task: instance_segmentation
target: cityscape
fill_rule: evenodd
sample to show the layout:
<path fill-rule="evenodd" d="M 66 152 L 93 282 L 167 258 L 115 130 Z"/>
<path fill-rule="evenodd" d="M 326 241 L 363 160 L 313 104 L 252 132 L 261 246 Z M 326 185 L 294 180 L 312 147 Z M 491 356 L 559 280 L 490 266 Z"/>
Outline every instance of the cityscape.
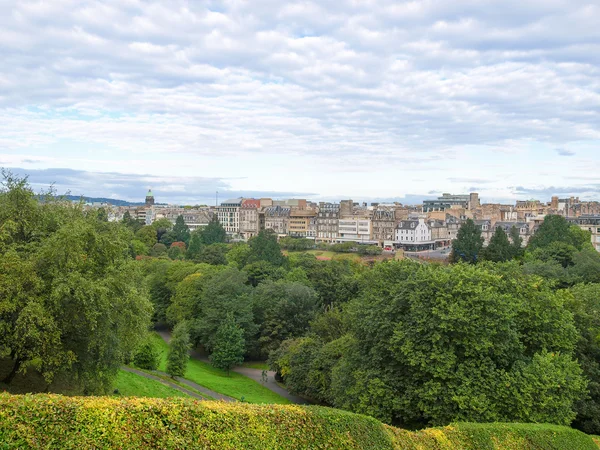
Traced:
<path fill-rule="evenodd" d="M 578 197 L 562 198 L 554 195 L 548 203 L 538 200 L 518 200 L 513 204 L 483 203 L 477 193 L 455 195 L 446 193 L 434 200 L 425 200 L 419 205 L 413 205 L 355 202 L 349 199 L 338 202 L 312 202 L 305 199 L 276 200 L 269 198 L 240 198 L 223 200 L 218 206 L 176 206 L 156 203 L 153 192 L 149 190 L 142 206 L 113 206 L 108 203 L 86 203 L 87 207 L 95 208 L 102 207 L 107 210 L 109 221 L 121 221 L 126 212 L 147 226 L 158 220 L 166 218 L 174 224 L 178 216 L 182 216 L 185 223 L 191 231 L 207 226 L 215 215 L 232 240 L 247 240 L 258 235 L 261 230 L 271 230 L 281 237 L 307 238 L 318 243 L 337 243 L 352 242 L 368 245 L 376 245 L 388 251 L 400 249 L 410 252 L 423 252 L 449 248 L 456 237 L 460 226 L 468 219 L 472 219 L 480 230 L 486 246 L 499 226 L 508 234 L 514 226 L 519 231 L 523 247 L 527 244 L 547 215 L 559 215 L 591 234 L 592 245 L 600 253 L 600 201 L 581 201 Z M 436 253 L 441 256 L 448 253 Z"/>

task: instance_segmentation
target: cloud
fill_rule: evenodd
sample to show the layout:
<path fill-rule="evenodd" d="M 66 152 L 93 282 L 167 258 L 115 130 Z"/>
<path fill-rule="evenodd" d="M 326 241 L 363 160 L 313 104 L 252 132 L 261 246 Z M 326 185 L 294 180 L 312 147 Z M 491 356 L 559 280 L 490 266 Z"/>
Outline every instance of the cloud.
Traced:
<path fill-rule="evenodd" d="M 96 172 L 60 168 L 37 170 L 17 168 L 8 168 L 13 174 L 28 178 L 30 185 L 37 190 L 47 189 L 51 184 L 55 188 L 58 194 L 70 193 L 72 195 L 94 197 L 105 197 L 130 201 L 143 201 L 147 190 L 151 187 L 157 202 L 166 203 L 214 204 L 217 190 L 221 201 L 227 198 L 250 197 L 292 198 L 297 197 L 307 198 L 316 195 L 312 193 L 300 192 L 259 191 L 243 191 L 231 189 L 228 180 L 216 178 L 192 177 L 172 177 L 152 175 L 144 175 L 120 173 Z"/>
<path fill-rule="evenodd" d="M 538 196 L 543 200 L 548 199 L 552 196 L 559 195 L 567 196 L 584 194 L 589 197 L 593 197 L 597 198 L 600 194 L 600 183 L 598 184 L 591 184 L 583 186 L 582 185 L 570 186 L 554 186 L 532 187 L 528 187 L 518 186 L 510 188 L 514 194 L 524 196 Z"/>
<path fill-rule="evenodd" d="M 556 149 L 557 154 L 561 156 L 574 156 L 577 154 L 573 151 L 568 149 L 561 148 L 557 148 L 559 149 Z"/>

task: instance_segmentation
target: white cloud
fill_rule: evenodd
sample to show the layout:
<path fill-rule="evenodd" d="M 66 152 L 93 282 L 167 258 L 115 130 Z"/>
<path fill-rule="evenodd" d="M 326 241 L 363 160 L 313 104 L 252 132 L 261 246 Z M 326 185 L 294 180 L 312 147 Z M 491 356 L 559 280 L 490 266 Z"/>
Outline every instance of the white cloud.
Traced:
<path fill-rule="evenodd" d="M 399 170 L 415 164 L 433 170 L 460 160 L 461 148 L 476 146 L 494 160 L 495 168 L 508 171 L 526 146 L 544 148 L 548 158 L 559 158 L 556 148 L 573 148 L 600 141 L 600 7 L 583 0 L 481 1 L 361 1 L 281 2 L 273 0 L 209 2 L 70 1 L 40 2 L 9 0 L 0 19 L 0 152 L 46 155 L 81 169 L 95 159 L 106 167 L 112 161 L 100 151 L 84 157 L 59 149 L 62 142 L 124 155 L 150 154 L 186 165 L 186 161 L 227 156 L 284 155 L 288 162 L 302 154 L 308 164 L 319 161 L 318 172 L 335 172 L 333 179 L 343 186 L 344 173 L 363 173 L 367 182 L 376 182 L 382 165 Z M 458 166 L 468 172 L 443 179 L 498 179 L 492 170 L 463 159 Z M 143 163 L 139 170 L 158 172 L 172 166 Z M 322 179 L 313 180 L 321 192 L 336 192 Z M 441 179 L 432 177 L 420 192 L 429 192 Z M 394 189 L 412 189 L 401 176 Z M 221 177 L 236 161 L 220 164 Z M 254 183 L 261 184 L 257 172 L 247 174 Z M 388 186 L 380 186 L 378 195 L 385 196 Z M 575 152 L 571 160 L 577 161 L 581 152 Z"/>

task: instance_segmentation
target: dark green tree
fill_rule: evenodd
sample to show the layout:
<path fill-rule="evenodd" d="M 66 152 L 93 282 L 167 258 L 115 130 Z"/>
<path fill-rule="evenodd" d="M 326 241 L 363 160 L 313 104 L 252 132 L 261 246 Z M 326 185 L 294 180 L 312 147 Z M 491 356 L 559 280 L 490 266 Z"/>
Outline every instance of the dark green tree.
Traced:
<path fill-rule="evenodd" d="M 217 243 L 227 243 L 227 235 L 225 230 L 219 221 L 215 213 L 211 219 L 208 225 L 201 230 L 202 242 L 206 245 L 211 245 Z"/>
<path fill-rule="evenodd" d="M 204 247 L 200 253 L 197 259 L 200 262 L 209 264 L 214 265 L 227 265 L 228 262 L 226 256 L 228 249 L 227 244 L 213 244 Z"/>
<path fill-rule="evenodd" d="M 135 234 L 136 239 L 144 243 L 149 248 L 153 246 L 157 243 L 157 234 L 155 228 L 147 225 L 139 229 Z"/>
<path fill-rule="evenodd" d="M 214 349 L 209 358 L 213 366 L 226 371 L 228 376 L 232 368 L 242 363 L 244 359 L 245 349 L 244 329 L 240 328 L 232 314 L 228 314 L 224 321 L 217 330 L 214 343 Z"/>
<path fill-rule="evenodd" d="M 186 254 L 186 259 L 196 261 L 198 261 L 201 253 L 204 247 L 201 230 L 197 229 L 192 232 L 190 238 L 188 248 Z"/>
<path fill-rule="evenodd" d="M 574 247 L 580 251 L 585 245 L 589 245 L 591 241 L 589 232 L 583 231 L 578 227 L 569 223 L 564 217 L 556 215 L 547 215 L 538 229 L 529 241 L 528 250 L 532 251 L 539 248 L 545 248 L 554 243 L 559 242 Z"/>
<path fill-rule="evenodd" d="M 141 229 L 143 225 L 140 221 L 132 217 L 129 211 L 126 211 L 123 216 L 122 221 L 123 224 L 134 232 L 134 233 Z"/>
<path fill-rule="evenodd" d="M 496 262 L 504 262 L 512 259 L 514 250 L 505 232 L 501 227 L 497 227 L 487 247 L 484 248 L 481 253 L 484 260 Z"/>
<path fill-rule="evenodd" d="M 450 257 L 450 261 L 454 263 L 461 261 L 471 264 L 477 263 L 483 246 L 484 239 L 481 235 L 481 229 L 470 219 L 468 219 L 460 228 L 458 232 L 457 237 L 452 243 L 452 251 Z"/>
<path fill-rule="evenodd" d="M 523 242 L 522 236 L 521 238 L 519 229 L 515 226 L 512 226 L 509 234 L 512 250 L 513 258 L 520 258 L 523 254 L 523 250 L 522 246 Z"/>
<path fill-rule="evenodd" d="M 157 370 L 159 363 L 159 357 L 158 353 L 154 347 L 149 341 L 140 347 L 135 355 L 134 360 L 134 364 L 138 367 L 145 370 Z"/>
<path fill-rule="evenodd" d="M 279 266 L 285 263 L 285 258 L 281 252 L 281 249 L 278 243 L 276 234 L 270 230 L 263 230 L 256 236 L 250 239 L 248 243 L 250 250 L 248 261 L 250 263 L 258 261 L 265 261 L 275 266 Z"/>
<path fill-rule="evenodd" d="M 182 242 L 186 243 L 186 247 L 189 242 L 190 238 L 190 232 L 189 228 L 185 222 L 183 216 L 179 215 L 177 218 L 172 230 L 176 242 Z"/>
<path fill-rule="evenodd" d="M 108 214 L 106 208 L 102 207 L 101 207 L 97 209 L 96 215 L 98 220 L 104 222 L 108 222 Z"/>
<path fill-rule="evenodd" d="M 172 377 L 184 377 L 189 359 L 189 350 L 191 349 L 189 332 L 186 324 L 182 322 L 174 328 L 169 346 L 169 352 L 167 358 L 167 363 L 166 372 Z"/>
<path fill-rule="evenodd" d="M 156 243 L 152 248 L 149 253 L 150 253 L 150 256 L 158 257 L 162 256 L 166 256 L 168 250 L 165 244 L 160 243 Z"/>

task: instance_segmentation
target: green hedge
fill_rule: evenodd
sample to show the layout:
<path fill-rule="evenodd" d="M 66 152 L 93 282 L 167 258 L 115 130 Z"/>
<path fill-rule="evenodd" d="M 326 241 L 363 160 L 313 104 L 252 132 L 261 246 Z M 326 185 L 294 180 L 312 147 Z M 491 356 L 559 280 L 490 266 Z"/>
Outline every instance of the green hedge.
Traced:
<path fill-rule="evenodd" d="M 452 449 L 597 449 L 591 438 L 580 432 L 564 427 L 541 425 L 495 424 L 463 424 L 414 432 L 405 431 L 386 426 L 371 418 L 329 408 L 213 402 L 201 402 L 189 399 L 167 399 L 92 397 L 67 397 L 55 395 L 37 395 L 15 396 L 0 393 L 0 449 L 42 448 L 79 449 L 97 448 L 224 449 Z"/>

